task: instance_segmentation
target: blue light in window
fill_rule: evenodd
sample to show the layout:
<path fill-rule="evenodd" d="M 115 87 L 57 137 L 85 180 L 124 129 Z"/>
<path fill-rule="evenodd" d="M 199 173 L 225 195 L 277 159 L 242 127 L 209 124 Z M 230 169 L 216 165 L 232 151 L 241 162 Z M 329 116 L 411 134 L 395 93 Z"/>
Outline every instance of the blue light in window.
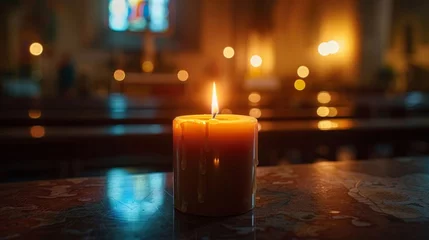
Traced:
<path fill-rule="evenodd" d="M 125 31 L 128 27 L 128 23 L 127 19 L 128 13 L 128 8 L 126 0 L 110 0 L 109 7 L 109 26 L 112 30 L 117 31 Z"/>
<path fill-rule="evenodd" d="M 109 28 L 115 31 L 134 31 L 136 32 L 150 29 L 153 32 L 163 32 L 168 30 L 169 24 L 169 0 L 109 0 Z M 148 19 L 150 19 L 150 23 L 148 25 Z"/>
<path fill-rule="evenodd" d="M 168 28 L 168 13 L 169 15 L 168 8 L 168 0 L 151 0 L 149 5 L 150 9 L 151 20 L 150 25 L 150 29 L 155 32 L 162 32 L 167 30 Z"/>

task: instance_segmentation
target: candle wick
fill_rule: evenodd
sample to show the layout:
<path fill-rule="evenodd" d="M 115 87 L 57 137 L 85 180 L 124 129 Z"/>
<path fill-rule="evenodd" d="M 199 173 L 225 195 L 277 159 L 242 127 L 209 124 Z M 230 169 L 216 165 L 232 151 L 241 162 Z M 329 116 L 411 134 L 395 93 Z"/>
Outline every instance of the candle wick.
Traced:
<path fill-rule="evenodd" d="M 215 118 L 217 114 L 216 111 L 214 114 L 213 112 L 212 119 L 216 119 Z"/>

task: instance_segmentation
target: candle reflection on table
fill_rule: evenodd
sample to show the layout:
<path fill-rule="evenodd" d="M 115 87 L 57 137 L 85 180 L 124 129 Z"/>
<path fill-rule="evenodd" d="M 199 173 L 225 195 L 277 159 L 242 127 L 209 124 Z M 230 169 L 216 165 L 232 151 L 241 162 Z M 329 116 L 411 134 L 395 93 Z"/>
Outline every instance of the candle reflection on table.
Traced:
<path fill-rule="evenodd" d="M 163 205 L 165 192 L 164 191 L 165 183 L 164 174 L 160 173 L 147 174 L 143 175 L 134 175 L 123 169 L 112 169 L 107 174 L 107 195 L 108 201 L 113 211 L 113 217 L 130 222 L 146 220 L 151 215 L 157 211 L 159 207 Z"/>

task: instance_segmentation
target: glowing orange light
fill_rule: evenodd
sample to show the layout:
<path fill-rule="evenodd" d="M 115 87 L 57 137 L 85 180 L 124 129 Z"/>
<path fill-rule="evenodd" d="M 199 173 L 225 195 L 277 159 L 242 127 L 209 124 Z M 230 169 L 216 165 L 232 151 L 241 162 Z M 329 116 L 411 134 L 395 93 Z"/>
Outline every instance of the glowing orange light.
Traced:
<path fill-rule="evenodd" d="M 41 117 L 41 111 L 39 110 L 30 110 L 29 109 L 28 114 L 31 119 L 37 119 Z"/>
<path fill-rule="evenodd" d="M 116 69 L 113 75 L 113 76 L 116 81 L 122 81 L 124 80 L 126 75 L 124 71 L 120 69 Z"/>
<path fill-rule="evenodd" d="M 338 53 L 338 52 L 340 48 L 340 47 L 337 41 L 333 40 L 330 41 L 326 44 L 328 44 L 329 52 L 330 54 L 334 54 Z"/>
<path fill-rule="evenodd" d="M 144 61 L 142 64 L 142 68 L 143 72 L 149 73 L 153 72 L 154 68 L 154 64 L 150 61 Z"/>
<path fill-rule="evenodd" d="M 250 64 L 254 67 L 260 67 L 262 64 L 262 58 L 258 55 L 253 55 L 250 59 Z"/>
<path fill-rule="evenodd" d="M 294 83 L 294 86 L 296 90 L 301 91 L 305 89 L 306 85 L 305 81 L 301 79 L 297 79 Z"/>
<path fill-rule="evenodd" d="M 331 129 L 336 128 L 338 127 L 338 123 L 335 122 L 330 120 L 322 120 L 318 122 L 318 128 L 321 130 L 327 130 Z"/>
<path fill-rule="evenodd" d="M 329 112 L 328 116 L 330 117 L 334 117 L 337 116 L 338 113 L 337 108 L 333 107 L 329 107 Z"/>
<path fill-rule="evenodd" d="M 260 109 L 258 108 L 252 108 L 251 110 L 250 108 L 249 115 L 250 116 L 257 118 L 261 117 L 261 113 L 262 114 Z"/>
<path fill-rule="evenodd" d="M 32 55 L 37 56 L 41 55 L 43 51 L 43 47 L 40 43 L 36 42 L 35 42 L 31 44 L 29 48 L 29 51 Z"/>
<path fill-rule="evenodd" d="M 329 103 L 331 100 L 331 95 L 328 93 L 330 92 L 322 91 L 318 93 L 317 98 L 318 102 L 324 104 Z"/>
<path fill-rule="evenodd" d="M 232 58 L 235 54 L 235 52 L 233 48 L 228 46 L 229 47 L 225 47 L 223 51 L 223 53 L 224 57 L 228 59 Z"/>
<path fill-rule="evenodd" d="M 189 73 L 185 70 L 180 70 L 177 74 L 178 79 L 181 81 L 187 81 L 189 77 Z"/>
<path fill-rule="evenodd" d="M 321 56 L 326 56 L 330 54 L 329 44 L 325 42 L 322 42 L 318 47 L 318 51 Z"/>
<path fill-rule="evenodd" d="M 302 78 L 306 78 L 309 74 L 309 68 L 305 66 L 300 66 L 297 70 L 297 72 L 298 76 Z"/>
<path fill-rule="evenodd" d="M 42 126 L 32 126 L 30 129 L 30 133 L 33 138 L 42 138 L 45 134 L 45 128 Z"/>
<path fill-rule="evenodd" d="M 325 117 L 329 115 L 329 108 L 324 106 L 320 106 L 322 107 L 318 107 L 317 111 L 317 115 L 321 117 Z"/>
<path fill-rule="evenodd" d="M 211 113 L 214 116 L 218 114 L 219 113 L 218 98 L 217 100 L 216 85 L 214 81 L 213 83 L 212 96 Z"/>
<path fill-rule="evenodd" d="M 318 47 L 318 51 L 320 55 L 325 56 L 332 54 L 335 54 L 339 52 L 340 47 L 337 41 L 333 40 L 331 40 L 327 42 L 322 42 Z"/>
<path fill-rule="evenodd" d="M 261 97 L 259 93 L 254 92 L 254 93 L 249 94 L 248 99 L 250 102 L 254 103 L 258 103 L 261 99 Z"/>
<path fill-rule="evenodd" d="M 217 167 L 219 166 L 219 158 L 214 158 L 214 166 Z"/>

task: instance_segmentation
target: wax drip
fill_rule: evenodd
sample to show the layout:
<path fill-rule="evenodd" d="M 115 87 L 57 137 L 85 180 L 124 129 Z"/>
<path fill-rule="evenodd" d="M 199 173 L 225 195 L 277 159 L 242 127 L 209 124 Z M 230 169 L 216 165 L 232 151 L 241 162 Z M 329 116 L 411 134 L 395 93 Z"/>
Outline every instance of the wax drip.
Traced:
<path fill-rule="evenodd" d="M 185 127 L 184 123 L 182 123 L 180 124 L 181 128 L 181 133 L 180 150 L 181 155 L 180 157 L 180 161 L 181 169 L 184 170 L 186 169 L 187 161 L 186 156 L 186 152 L 184 134 Z"/>
<path fill-rule="evenodd" d="M 199 167 L 198 182 L 198 201 L 199 203 L 203 203 L 204 201 L 205 183 L 206 166 L 206 156 L 205 152 L 203 148 L 201 148 L 200 151 Z"/>
<path fill-rule="evenodd" d="M 200 150 L 199 168 L 198 181 L 198 202 L 203 204 L 204 200 L 204 194 L 206 190 L 206 177 L 207 159 L 210 152 L 208 141 L 209 137 L 209 124 L 207 123 L 205 124 L 204 133 L 204 141 L 203 145 Z"/>
<path fill-rule="evenodd" d="M 205 187 L 205 185 L 206 175 L 199 173 L 198 176 L 198 187 L 197 194 L 199 204 L 204 202 Z"/>
<path fill-rule="evenodd" d="M 206 173 L 206 169 L 208 156 L 210 152 L 208 140 L 209 138 L 209 123 L 205 124 L 205 133 L 204 144 L 202 148 L 201 149 L 201 155 L 199 163 L 199 170 L 200 174 L 205 175 Z"/>
<path fill-rule="evenodd" d="M 201 175 L 205 175 L 206 173 L 207 157 L 207 153 L 202 147 L 200 150 L 199 168 L 199 174 Z"/>
<path fill-rule="evenodd" d="M 205 176 L 200 174 L 198 176 L 198 201 L 199 203 L 203 203 L 204 201 L 205 185 Z"/>

